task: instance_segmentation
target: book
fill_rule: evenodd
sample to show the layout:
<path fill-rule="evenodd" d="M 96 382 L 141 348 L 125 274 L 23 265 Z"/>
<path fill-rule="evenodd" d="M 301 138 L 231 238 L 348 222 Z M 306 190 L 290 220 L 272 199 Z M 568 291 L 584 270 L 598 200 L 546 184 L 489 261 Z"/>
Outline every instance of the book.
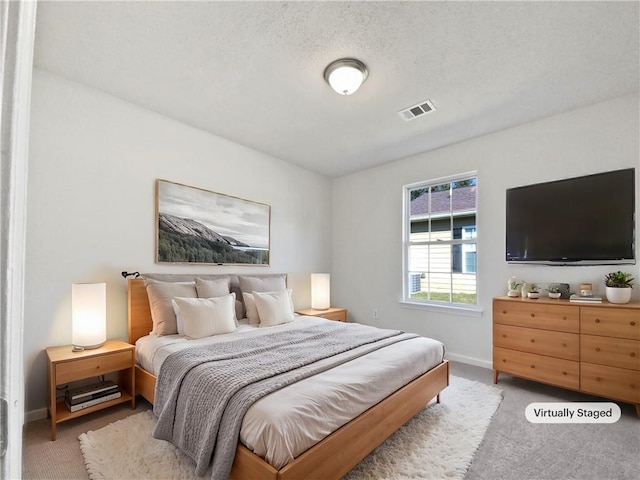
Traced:
<path fill-rule="evenodd" d="M 65 393 L 65 398 L 69 398 L 71 400 L 76 400 L 85 397 L 88 399 L 93 395 L 100 392 L 111 390 L 118 387 L 116 383 L 110 380 L 104 382 L 100 382 L 68 390 Z"/>
<path fill-rule="evenodd" d="M 602 303 L 602 297 L 594 296 L 581 296 L 574 294 L 573 294 L 569 297 L 570 302 L 579 303 Z"/>
<path fill-rule="evenodd" d="M 96 398 L 74 405 L 72 405 L 65 401 L 67 408 L 72 412 L 73 412 L 96 405 L 112 400 L 122 397 L 122 392 L 118 391 L 113 393 Z"/>
<path fill-rule="evenodd" d="M 69 395 L 65 395 L 65 401 L 71 405 L 75 405 L 81 403 L 115 393 L 120 391 L 118 386 L 114 384 L 114 386 L 109 388 L 109 389 L 97 391 L 97 392 L 80 396 L 73 397 Z"/>

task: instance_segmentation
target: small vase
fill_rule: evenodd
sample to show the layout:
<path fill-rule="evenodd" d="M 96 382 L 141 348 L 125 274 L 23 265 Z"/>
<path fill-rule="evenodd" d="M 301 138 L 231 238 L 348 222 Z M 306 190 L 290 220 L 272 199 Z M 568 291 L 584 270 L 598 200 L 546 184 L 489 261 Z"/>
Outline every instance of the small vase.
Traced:
<path fill-rule="evenodd" d="M 548 295 L 549 298 L 552 299 L 556 299 L 560 298 L 561 294 L 560 292 L 549 292 Z"/>
<path fill-rule="evenodd" d="M 624 288 L 610 287 L 606 286 L 606 296 L 607 300 L 611 303 L 620 304 L 624 304 L 629 303 L 631 298 L 632 288 Z"/>

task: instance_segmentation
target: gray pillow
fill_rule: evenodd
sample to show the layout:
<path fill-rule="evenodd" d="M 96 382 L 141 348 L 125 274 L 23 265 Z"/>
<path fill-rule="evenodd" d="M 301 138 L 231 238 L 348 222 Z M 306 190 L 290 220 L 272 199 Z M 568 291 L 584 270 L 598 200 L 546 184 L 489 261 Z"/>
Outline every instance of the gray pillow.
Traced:
<path fill-rule="evenodd" d="M 176 318 L 172 303 L 172 298 L 176 297 L 191 298 L 197 298 L 197 294 L 195 282 L 185 282 L 175 283 L 145 280 L 153 324 L 152 333 L 158 336 L 170 335 L 178 333 Z"/>
<path fill-rule="evenodd" d="M 223 277 L 213 280 L 207 280 L 199 278 L 195 279 L 197 294 L 198 298 L 210 298 L 223 296 L 230 293 L 230 277 Z"/>
<path fill-rule="evenodd" d="M 277 292 L 286 290 L 286 282 L 284 276 L 270 276 L 266 277 L 250 276 L 243 276 L 245 275 L 239 277 L 240 288 L 243 293 L 262 292 Z"/>

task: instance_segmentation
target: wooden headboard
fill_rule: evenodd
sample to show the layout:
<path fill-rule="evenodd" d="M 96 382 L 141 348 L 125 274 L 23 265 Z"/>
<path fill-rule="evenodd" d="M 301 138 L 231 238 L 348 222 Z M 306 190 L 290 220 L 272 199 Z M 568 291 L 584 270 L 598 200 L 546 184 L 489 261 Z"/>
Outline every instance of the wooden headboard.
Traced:
<path fill-rule="evenodd" d="M 153 325 L 149 303 L 147 292 L 143 278 L 137 278 L 133 279 L 128 279 L 128 342 L 135 345 L 136 340 L 143 336 L 147 335 L 152 330 Z"/>

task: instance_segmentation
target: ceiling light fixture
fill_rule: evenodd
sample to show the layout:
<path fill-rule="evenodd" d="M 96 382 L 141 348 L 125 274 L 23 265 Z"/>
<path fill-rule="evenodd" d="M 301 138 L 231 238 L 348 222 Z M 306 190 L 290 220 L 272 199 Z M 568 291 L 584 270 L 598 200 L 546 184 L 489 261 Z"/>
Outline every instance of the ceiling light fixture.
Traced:
<path fill-rule="evenodd" d="M 359 88 L 366 79 L 368 75 L 368 71 L 366 65 L 357 59 L 344 58 L 335 61 L 328 65 L 324 72 L 324 78 L 337 93 L 343 95 L 351 95 Z"/>

